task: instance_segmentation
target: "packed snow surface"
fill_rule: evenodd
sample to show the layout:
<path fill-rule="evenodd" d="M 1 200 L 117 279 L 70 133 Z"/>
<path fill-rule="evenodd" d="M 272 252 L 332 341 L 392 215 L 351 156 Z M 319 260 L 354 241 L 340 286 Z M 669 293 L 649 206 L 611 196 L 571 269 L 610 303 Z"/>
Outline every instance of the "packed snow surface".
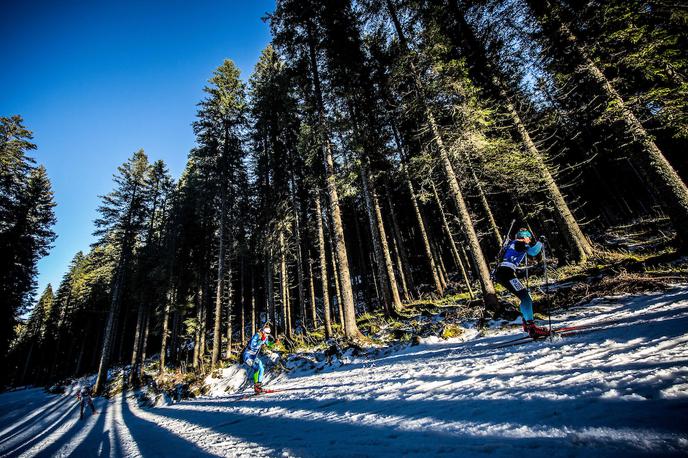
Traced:
<path fill-rule="evenodd" d="M 345 356 L 325 366 L 304 365 L 268 381 L 268 386 L 282 391 L 255 397 L 224 391 L 238 387 L 245 376 L 239 367 L 226 369 L 223 379 L 214 379 L 210 396 L 151 408 L 139 407 L 132 394 L 94 401 L 99 412 L 80 422 L 77 403 L 73 395 L 48 395 L 38 388 L 0 394 L 0 455 L 7 456 L 342 456 L 441 456 L 454 457 L 489 456 L 546 457 L 568 456 L 659 456 L 688 454 L 688 287 L 681 286 L 664 293 L 601 299 L 553 318 L 554 324 L 581 324 L 599 320 L 612 320 L 602 329 L 562 338 L 497 349 L 494 344 L 519 336 L 518 329 L 491 330 L 484 336 L 469 328 L 462 338 L 450 340 L 426 339 L 423 343 L 396 351 L 388 349 L 371 358 Z"/>

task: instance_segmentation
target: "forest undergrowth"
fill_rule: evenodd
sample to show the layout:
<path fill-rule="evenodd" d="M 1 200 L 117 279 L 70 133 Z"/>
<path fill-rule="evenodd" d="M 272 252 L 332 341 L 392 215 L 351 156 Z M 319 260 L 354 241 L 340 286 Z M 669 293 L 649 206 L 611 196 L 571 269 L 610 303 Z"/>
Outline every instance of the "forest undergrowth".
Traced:
<path fill-rule="evenodd" d="M 546 319 L 548 310 L 553 314 L 576 307 L 583 307 L 598 298 L 669 290 L 672 284 L 688 282 L 688 257 L 681 255 L 664 242 L 671 237 L 656 237 L 661 231 L 661 219 L 616 228 L 604 234 L 607 239 L 616 238 L 618 247 L 613 250 L 600 250 L 586 262 L 581 264 L 558 266 L 554 258 L 548 269 L 548 283 L 544 279 L 542 262 L 531 267 L 532 273 L 529 283 L 535 302 L 536 317 Z M 467 293 L 453 293 L 451 283 L 448 289 L 449 293 L 441 297 L 426 296 L 409 303 L 393 318 L 380 311 L 362 313 L 357 319 L 357 325 L 367 339 L 365 345 L 357 345 L 345 339 L 339 325 L 333 325 L 334 337 L 325 340 L 323 327 L 279 341 L 266 367 L 275 374 L 288 371 L 289 361 L 297 360 L 307 355 L 317 361 L 336 362 L 346 353 L 361 357 L 378 355 L 380 351 L 394 351 L 409 345 L 417 345 L 424 339 L 432 337 L 445 340 L 459 337 L 469 328 L 477 328 L 483 333 L 492 328 L 519 327 L 517 306 L 503 288 L 498 288 L 499 299 L 507 306 L 501 314 L 489 320 L 481 319 L 482 313 L 479 301 L 471 300 Z M 164 396 L 170 401 L 196 397 L 207 393 L 206 377 L 222 378 L 222 369 L 239 363 L 240 347 L 235 345 L 235 352 L 212 372 L 208 361 L 202 368 L 186 370 L 179 368 L 159 372 L 159 357 L 155 354 L 145 363 L 140 384 L 136 387 L 126 386 L 129 366 L 113 368 L 114 375 L 108 385 L 106 396 L 111 397 L 128 388 L 145 387 L 145 395 L 140 396 L 142 405 L 152 405 L 154 396 Z"/>

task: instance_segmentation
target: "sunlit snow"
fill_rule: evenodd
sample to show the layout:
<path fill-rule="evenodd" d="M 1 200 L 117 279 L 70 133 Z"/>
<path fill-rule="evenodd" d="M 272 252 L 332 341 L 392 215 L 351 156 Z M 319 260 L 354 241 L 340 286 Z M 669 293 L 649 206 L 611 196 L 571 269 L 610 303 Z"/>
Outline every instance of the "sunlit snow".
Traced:
<path fill-rule="evenodd" d="M 96 399 L 97 414 L 80 422 L 77 402 L 73 395 L 48 395 L 38 388 L 0 394 L 0 454 L 4 456 L 371 456 L 464 456 L 587 456 L 688 455 L 688 287 L 682 286 L 661 294 L 606 298 L 552 318 L 556 324 L 578 324 L 602 320 L 614 320 L 602 329 L 562 338 L 497 349 L 492 346 L 519 335 L 518 329 L 490 330 L 485 336 L 470 328 L 462 338 L 448 340 L 426 339 L 421 344 L 369 358 L 347 356 L 320 370 L 295 368 L 292 372 L 268 381 L 268 386 L 285 391 L 248 398 L 231 392 L 242 384 L 246 373 L 239 367 L 226 368 L 222 379 L 208 379 L 212 389 L 207 397 L 148 408 L 139 407 L 133 395 L 122 395 L 110 400 Z"/>

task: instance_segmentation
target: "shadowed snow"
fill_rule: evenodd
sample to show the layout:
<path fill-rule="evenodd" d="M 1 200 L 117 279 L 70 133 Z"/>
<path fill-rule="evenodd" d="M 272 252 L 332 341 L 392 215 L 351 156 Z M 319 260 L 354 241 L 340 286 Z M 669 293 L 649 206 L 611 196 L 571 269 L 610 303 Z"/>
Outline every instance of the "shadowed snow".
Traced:
<path fill-rule="evenodd" d="M 112 400 L 96 399 L 98 414 L 79 421 L 78 405 L 73 395 L 53 396 L 36 389 L 0 394 L 0 455 L 19 456 L 380 456 L 544 456 L 635 456 L 686 455 L 688 446 L 688 287 L 677 287 L 665 293 L 603 299 L 552 318 L 558 324 L 582 324 L 598 320 L 612 320 L 601 329 L 563 338 L 497 349 L 493 345 L 519 335 L 517 330 L 493 330 L 483 337 L 473 330 L 461 338 L 444 341 L 426 339 L 423 344 L 374 358 L 343 358 L 345 364 L 320 371 L 297 369 L 268 382 L 271 387 L 284 391 L 248 398 L 225 393 L 241 385 L 246 373 L 239 366 L 225 369 L 223 379 L 211 379 L 211 396 L 142 410 L 131 395 L 122 395 Z"/>

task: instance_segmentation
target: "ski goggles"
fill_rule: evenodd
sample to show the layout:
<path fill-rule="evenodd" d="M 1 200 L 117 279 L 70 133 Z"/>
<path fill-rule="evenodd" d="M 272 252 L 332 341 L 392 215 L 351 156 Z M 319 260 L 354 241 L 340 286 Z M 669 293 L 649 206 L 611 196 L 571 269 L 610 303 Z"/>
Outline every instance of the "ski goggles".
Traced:
<path fill-rule="evenodd" d="M 515 238 L 518 239 L 532 238 L 532 235 L 530 231 L 526 230 L 519 230 L 516 234 Z"/>

